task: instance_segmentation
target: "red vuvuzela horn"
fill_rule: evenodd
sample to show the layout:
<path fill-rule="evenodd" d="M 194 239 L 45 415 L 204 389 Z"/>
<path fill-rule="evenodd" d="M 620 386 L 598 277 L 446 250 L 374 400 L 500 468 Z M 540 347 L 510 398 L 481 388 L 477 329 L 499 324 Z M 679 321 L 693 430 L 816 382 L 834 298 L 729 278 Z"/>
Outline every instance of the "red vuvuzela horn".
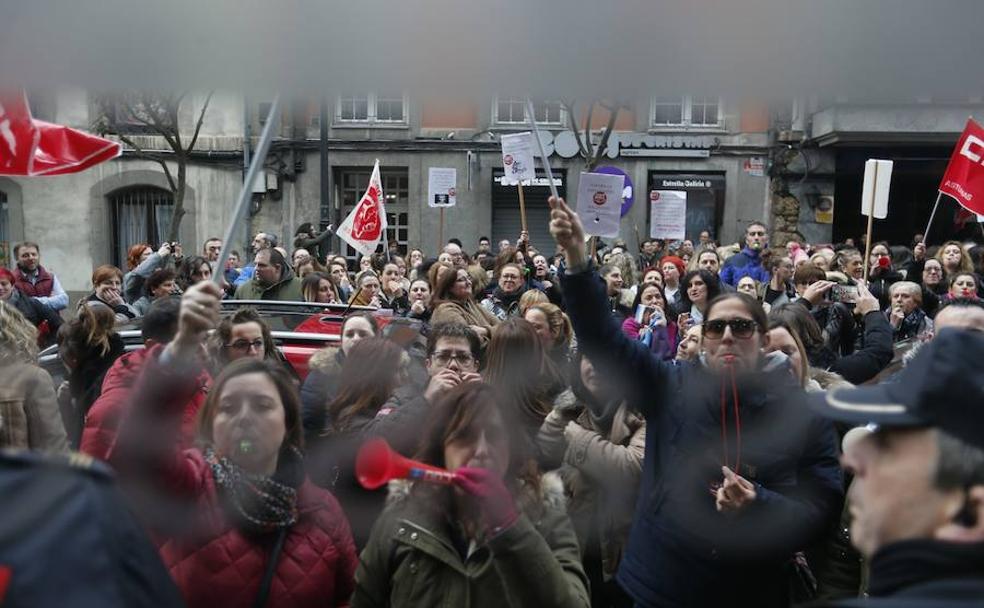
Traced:
<path fill-rule="evenodd" d="M 384 439 L 373 439 L 363 444 L 359 451 L 356 462 L 356 476 L 359 482 L 364 488 L 372 490 L 380 487 L 392 479 L 405 479 L 420 480 L 447 485 L 453 482 L 454 474 L 448 471 L 407 458 L 393 451 Z"/>

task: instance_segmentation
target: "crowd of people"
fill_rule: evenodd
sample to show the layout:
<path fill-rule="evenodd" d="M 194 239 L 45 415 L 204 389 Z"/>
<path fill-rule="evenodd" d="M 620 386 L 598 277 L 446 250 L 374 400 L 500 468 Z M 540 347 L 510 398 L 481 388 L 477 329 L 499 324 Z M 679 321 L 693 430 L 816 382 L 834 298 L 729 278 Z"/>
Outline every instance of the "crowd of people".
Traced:
<path fill-rule="evenodd" d="M 169 576 L 143 587 L 160 605 L 219 606 L 784 606 L 799 605 L 972 606 L 984 601 L 984 415 L 984 374 L 977 363 L 984 354 L 984 247 L 952 240 L 930 248 L 919 234 L 909 246 L 872 243 L 866 260 L 863 243 L 769 245 L 766 224 L 749 223 L 740 245 L 719 245 L 706 230 L 695 241 L 644 240 L 634 254 L 619 240 L 590 251 L 578 216 L 560 199 L 550 199 L 554 251 L 538 251 L 524 231 L 515 242 L 480 239 L 474 253 L 452 238 L 440 252 L 402 251 L 396 242 L 354 261 L 330 251 L 332 231 L 301 224 L 288 252 L 271 232 L 257 232 L 247 259 L 236 252 L 218 269 L 222 240 L 211 237 L 194 256 L 175 243 L 130 246 L 124 269 L 105 264 L 92 271 L 92 291 L 70 310 L 68 296 L 32 241 L 16 245 L 14 270 L 0 269 L 0 446 L 53 453 L 78 450 L 114 469 L 126 499 Z M 338 343 L 313 354 L 302 376 L 285 361 L 255 304 L 263 300 L 346 306 Z M 360 445 L 380 437 L 402 455 L 450 472 L 450 486 L 403 478 L 371 491 L 360 484 L 354 468 Z M 58 388 L 38 365 L 38 349 L 56 343 L 67 380 Z M 139 326 L 144 347 L 127 350 L 118 334 L 122 326 Z M 412 339 L 387 331 L 393 318 L 404 318 Z M 222 300 L 243 300 L 245 305 L 223 317 Z"/>

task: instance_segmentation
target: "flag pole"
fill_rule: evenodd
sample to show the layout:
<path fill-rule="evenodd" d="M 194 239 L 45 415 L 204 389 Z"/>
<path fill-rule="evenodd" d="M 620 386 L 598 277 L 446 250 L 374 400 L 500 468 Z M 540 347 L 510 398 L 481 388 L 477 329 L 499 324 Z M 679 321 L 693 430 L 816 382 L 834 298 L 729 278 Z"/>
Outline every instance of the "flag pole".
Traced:
<path fill-rule="evenodd" d="M 922 241 L 924 244 L 928 244 L 928 233 L 936 213 L 941 200 L 942 195 L 942 191 L 938 191 L 938 195 L 927 224 L 926 228 L 923 233 L 923 237 Z"/>
<path fill-rule="evenodd" d="M 517 186 L 518 190 L 521 219 L 521 228 L 523 232 L 528 232 L 524 193 L 523 186 L 521 182 L 517 182 Z"/>
<path fill-rule="evenodd" d="M 867 229 L 866 236 L 864 264 L 864 270 L 863 279 L 867 286 L 870 266 L 870 253 L 872 248 L 871 239 L 872 239 L 874 212 L 874 204 L 877 190 L 878 168 L 878 161 L 874 165 L 874 174 L 872 182 L 871 196 L 869 201 Z"/>
<path fill-rule="evenodd" d="M 542 164 L 546 174 L 549 184 L 551 195 L 556 199 L 560 198 L 554 182 L 552 171 L 545 150 L 544 146 L 535 122 L 534 109 L 531 99 L 527 98 L 527 107 L 528 121 L 535 137 L 541 157 Z"/>
<path fill-rule="evenodd" d="M 259 172 L 263 167 L 273 135 L 274 124 L 279 122 L 280 110 L 280 99 L 279 94 L 273 98 L 259 142 L 251 160 L 241 192 L 232 216 L 226 228 L 221 251 L 212 275 L 212 281 L 217 285 L 221 286 L 225 276 L 225 266 L 233 246 L 232 241 L 236 227 L 242 221 L 252 194 L 252 187 Z"/>

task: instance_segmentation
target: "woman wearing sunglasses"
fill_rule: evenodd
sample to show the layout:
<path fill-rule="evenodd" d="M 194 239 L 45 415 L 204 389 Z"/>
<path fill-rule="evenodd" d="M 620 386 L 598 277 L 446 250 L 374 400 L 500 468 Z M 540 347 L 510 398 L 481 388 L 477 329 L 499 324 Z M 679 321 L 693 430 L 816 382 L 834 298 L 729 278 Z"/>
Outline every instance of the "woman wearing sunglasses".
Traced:
<path fill-rule="evenodd" d="M 762 351 L 768 345 L 767 320 L 760 304 L 743 294 L 727 293 L 708 302 L 702 324 L 704 365 L 674 365 L 663 361 L 619 331 L 607 306 L 603 284 L 587 262 L 583 228 L 576 214 L 560 199 L 551 198 L 551 234 L 567 253 L 568 269 L 562 280 L 565 299 L 582 351 L 591 358 L 607 359 L 609 369 L 620 370 L 634 407 L 645 417 L 648 431 L 640 491 L 632 529 L 616 579 L 638 605 L 712 605 L 787 606 L 790 602 L 790 564 L 793 554 L 823 533 L 828 522 L 840 512 L 843 496 L 834 428 L 811 413 L 786 363 L 772 367 Z"/>

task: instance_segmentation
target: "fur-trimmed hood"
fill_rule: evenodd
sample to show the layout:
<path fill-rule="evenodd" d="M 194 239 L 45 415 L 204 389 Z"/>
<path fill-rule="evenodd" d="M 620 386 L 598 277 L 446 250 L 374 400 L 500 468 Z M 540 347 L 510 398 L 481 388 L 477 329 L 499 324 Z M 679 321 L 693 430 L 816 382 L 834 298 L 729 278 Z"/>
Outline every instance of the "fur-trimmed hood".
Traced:
<path fill-rule="evenodd" d="M 552 471 L 540 475 L 539 506 L 565 512 L 567 507 L 567 501 L 562 480 L 558 472 Z M 407 500 L 415 483 L 425 483 L 401 479 L 389 481 L 387 488 L 388 492 L 386 500 L 387 506 L 399 504 Z M 532 502 L 533 496 L 527 496 L 525 502 Z M 523 491 L 528 490 L 524 485 Z M 528 494 L 533 491 L 529 489 Z"/>
<path fill-rule="evenodd" d="M 307 363 L 310 370 L 315 370 L 327 375 L 332 375 L 340 373 L 344 360 L 344 355 L 340 347 L 336 346 L 329 346 L 314 352 Z"/>

